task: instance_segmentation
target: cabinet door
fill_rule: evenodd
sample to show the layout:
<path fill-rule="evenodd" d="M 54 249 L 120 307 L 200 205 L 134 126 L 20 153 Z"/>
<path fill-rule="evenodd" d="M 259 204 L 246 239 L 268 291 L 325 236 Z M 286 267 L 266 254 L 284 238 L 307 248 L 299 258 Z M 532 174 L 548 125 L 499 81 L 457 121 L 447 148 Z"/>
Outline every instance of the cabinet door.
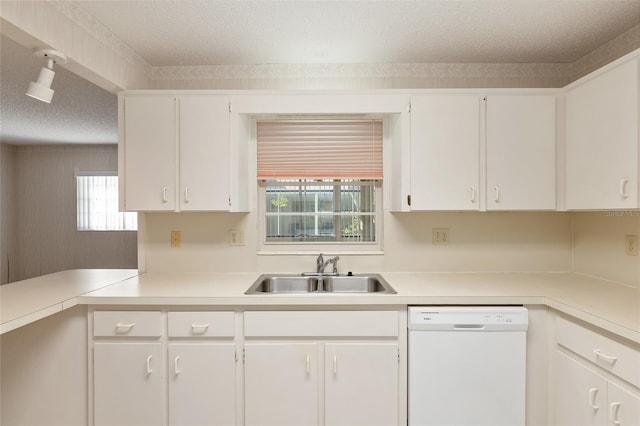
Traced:
<path fill-rule="evenodd" d="M 480 119 L 480 97 L 471 95 L 426 95 L 411 97 L 411 210 L 479 210 L 479 149 Z"/>
<path fill-rule="evenodd" d="M 559 426 L 572 426 L 607 425 L 607 381 L 586 367 L 563 353 L 558 351 L 555 358 L 555 424 Z"/>
<path fill-rule="evenodd" d="M 179 200 L 180 210 L 229 210 L 229 177 L 230 169 L 229 146 L 229 132 L 230 126 L 229 101 L 227 96 L 184 96 L 179 98 L 180 135 L 179 142 L 180 169 Z"/>
<path fill-rule="evenodd" d="M 180 344 L 170 343 L 169 348 L 169 425 L 183 426 L 196 425 L 218 425 L 222 426 L 235 424 L 236 402 L 235 345 L 206 343 L 202 344 Z"/>
<path fill-rule="evenodd" d="M 613 383 L 608 383 L 608 408 L 609 424 L 623 426 L 635 426 L 640 425 L 640 397 L 632 394 Z"/>
<path fill-rule="evenodd" d="M 512 96 L 487 96 L 487 210 L 550 210 L 556 208 L 556 145 L 555 141 L 556 121 L 555 96 L 528 95 Z"/>
<path fill-rule="evenodd" d="M 129 426 L 163 425 L 163 397 L 163 367 L 160 343 L 95 343 L 94 348 L 94 426 Z"/>
<path fill-rule="evenodd" d="M 125 209 L 129 211 L 146 211 L 175 210 L 175 189 L 176 167 L 175 155 L 176 145 L 176 128 L 175 101 L 172 96 L 129 96 L 124 99 L 124 146 L 120 145 L 119 149 L 124 149 L 125 163 L 125 173 L 120 175 L 125 181 Z"/>
<path fill-rule="evenodd" d="M 398 345 L 394 343 L 364 344 L 326 344 L 325 349 L 325 425 L 343 425 L 347 426 L 366 425 L 392 425 L 398 423 Z"/>
<path fill-rule="evenodd" d="M 317 344 L 307 343 L 285 343 L 261 344 L 247 343 L 245 347 L 245 422 L 247 426 L 260 425 L 287 426 L 318 425 L 318 377 Z"/>
<path fill-rule="evenodd" d="M 565 199 L 567 209 L 593 209 L 638 208 L 638 142 L 638 60 L 633 60 L 609 71 L 569 91 L 566 96 L 566 180 Z"/>

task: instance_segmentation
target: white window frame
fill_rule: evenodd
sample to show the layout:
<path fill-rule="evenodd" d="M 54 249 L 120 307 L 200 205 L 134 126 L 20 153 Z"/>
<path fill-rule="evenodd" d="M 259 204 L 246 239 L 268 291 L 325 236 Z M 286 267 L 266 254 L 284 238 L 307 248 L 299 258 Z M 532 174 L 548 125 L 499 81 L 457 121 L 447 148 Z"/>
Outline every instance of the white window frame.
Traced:
<path fill-rule="evenodd" d="M 81 221 L 79 207 L 78 178 L 91 177 L 118 177 L 117 172 L 113 171 L 76 171 L 74 176 L 76 191 L 76 230 L 80 232 L 137 232 L 138 227 L 137 218 L 137 213 L 133 212 L 122 212 L 118 211 L 118 219 L 117 224 L 122 226 L 108 228 L 92 227 L 81 227 Z M 133 227 L 127 228 L 125 223 L 135 221 L 135 230 Z M 115 203 L 116 208 L 118 208 L 118 196 L 116 196 Z M 119 186 L 117 183 L 116 187 L 119 191 Z M 105 225 L 107 225 L 106 218 L 105 219 Z M 130 216 L 128 220 L 126 216 Z"/>
<path fill-rule="evenodd" d="M 318 252 L 337 254 L 381 254 L 383 249 L 383 233 L 382 182 L 376 180 L 374 184 L 375 190 L 375 241 L 369 242 L 341 241 L 342 242 L 332 241 L 322 242 L 318 241 L 308 242 L 266 242 L 266 214 L 267 210 L 266 201 L 266 186 L 261 180 L 258 184 L 258 204 L 260 239 L 260 254 L 297 254 L 320 253 Z"/>

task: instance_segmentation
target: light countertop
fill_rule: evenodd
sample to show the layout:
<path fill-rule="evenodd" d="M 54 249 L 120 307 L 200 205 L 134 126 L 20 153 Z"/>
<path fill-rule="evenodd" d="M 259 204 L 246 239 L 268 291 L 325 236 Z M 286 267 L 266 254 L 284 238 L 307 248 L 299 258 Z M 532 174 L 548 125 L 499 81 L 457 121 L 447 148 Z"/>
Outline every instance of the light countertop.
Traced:
<path fill-rule="evenodd" d="M 136 306 L 146 305 L 165 306 L 219 306 L 257 308 L 290 307 L 360 307 L 455 304 L 509 304 L 544 305 L 583 320 L 636 343 L 640 343 L 640 289 L 573 273 L 381 273 L 398 294 L 362 294 L 244 295 L 245 290 L 258 278 L 259 273 L 145 273 L 140 275 L 134 270 L 71 270 L 0 286 L 1 312 L 0 332 L 4 333 L 77 304 Z"/>
<path fill-rule="evenodd" d="M 0 335 L 76 305 L 78 296 L 132 277 L 138 274 L 137 270 L 125 269 L 83 269 L 63 271 L 0 286 Z"/>
<path fill-rule="evenodd" d="M 201 305 L 263 307 L 276 306 L 390 306 L 456 304 L 508 304 L 545 305 L 588 322 L 632 341 L 640 343 L 640 289 L 578 274 L 566 273 L 385 273 L 381 274 L 398 293 L 394 295 L 382 294 L 362 294 L 244 295 L 245 290 L 258 278 L 259 273 L 183 274 L 147 273 L 78 297 L 78 303 L 98 305 Z"/>

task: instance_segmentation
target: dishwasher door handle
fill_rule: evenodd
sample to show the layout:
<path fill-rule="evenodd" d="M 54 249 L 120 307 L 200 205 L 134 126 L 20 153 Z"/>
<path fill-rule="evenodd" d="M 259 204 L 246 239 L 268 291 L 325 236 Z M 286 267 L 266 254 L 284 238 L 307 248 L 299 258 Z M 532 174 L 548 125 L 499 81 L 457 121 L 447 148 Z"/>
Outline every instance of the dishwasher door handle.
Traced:
<path fill-rule="evenodd" d="M 453 326 L 454 330 L 481 330 L 485 328 L 485 325 L 481 324 L 454 324 Z"/>

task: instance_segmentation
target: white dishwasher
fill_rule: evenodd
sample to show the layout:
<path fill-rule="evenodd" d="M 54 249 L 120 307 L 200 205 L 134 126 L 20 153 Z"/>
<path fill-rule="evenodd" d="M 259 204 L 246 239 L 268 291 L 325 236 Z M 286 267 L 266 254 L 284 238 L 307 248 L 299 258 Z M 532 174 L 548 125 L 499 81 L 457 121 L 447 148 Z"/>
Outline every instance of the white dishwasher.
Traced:
<path fill-rule="evenodd" d="M 408 395 L 408 426 L 474 426 L 478 425 L 495 426 L 516 426 L 525 424 L 526 331 L 528 327 L 528 313 L 525 307 L 422 306 L 409 308 Z"/>

